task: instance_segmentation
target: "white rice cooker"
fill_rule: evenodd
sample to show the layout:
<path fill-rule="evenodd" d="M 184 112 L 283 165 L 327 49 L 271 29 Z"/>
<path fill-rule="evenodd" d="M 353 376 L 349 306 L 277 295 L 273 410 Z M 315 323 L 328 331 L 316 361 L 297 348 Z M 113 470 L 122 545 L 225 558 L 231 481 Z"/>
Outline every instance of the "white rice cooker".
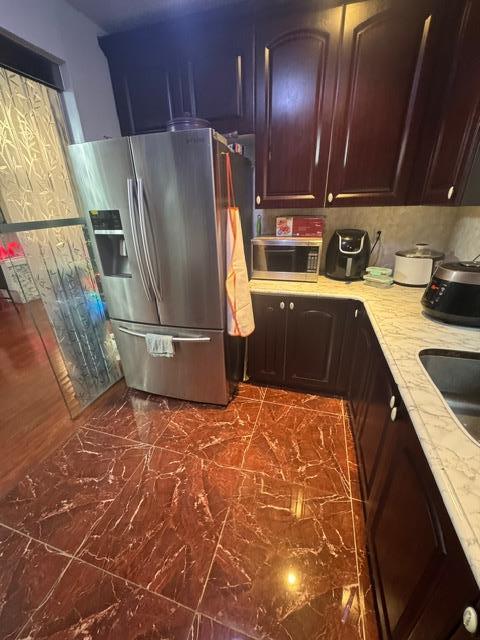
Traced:
<path fill-rule="evenodd" d="M 395 283 L 406 286 L 413 286 L 424 287 L 429 283 L 433 272 L 438 265 L 445 257 L 443 253 L 430 249 L 428 244 L 424 243 L 417 243 L 414 248 L 409 250 L 396 252 L 393 278 Z"/>

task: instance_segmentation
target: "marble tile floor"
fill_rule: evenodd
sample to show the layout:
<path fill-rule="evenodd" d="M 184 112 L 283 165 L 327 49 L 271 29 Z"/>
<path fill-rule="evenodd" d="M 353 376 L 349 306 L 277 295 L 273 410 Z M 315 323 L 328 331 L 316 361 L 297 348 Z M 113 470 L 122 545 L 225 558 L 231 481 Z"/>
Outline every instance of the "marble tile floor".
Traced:
<path fill-rule="evenodd" d="M 67 442 L 28 473 L 0 502 L 0 640 L 94 640 L 378 640 L 366 552 L 363 514 L 353 442 L 342 399 L 243 384 L 227 409 L 178 401 L 127 390 L 121 382 L 98 402 Z"/>

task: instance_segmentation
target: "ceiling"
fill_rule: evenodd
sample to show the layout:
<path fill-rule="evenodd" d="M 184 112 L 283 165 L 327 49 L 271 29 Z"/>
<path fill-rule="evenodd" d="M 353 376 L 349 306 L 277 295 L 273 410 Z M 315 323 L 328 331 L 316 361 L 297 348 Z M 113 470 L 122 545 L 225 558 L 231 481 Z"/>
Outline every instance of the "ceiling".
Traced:
<path fill-rule="evenodd" d="M 206 10 L 235 3 L 241 0 L 99 0 L 66 0 L 70 5 L 84 14 L 107 32 L 113 32 L 123 30 L 175 15 L 180 15 L 193 12 Z"/>

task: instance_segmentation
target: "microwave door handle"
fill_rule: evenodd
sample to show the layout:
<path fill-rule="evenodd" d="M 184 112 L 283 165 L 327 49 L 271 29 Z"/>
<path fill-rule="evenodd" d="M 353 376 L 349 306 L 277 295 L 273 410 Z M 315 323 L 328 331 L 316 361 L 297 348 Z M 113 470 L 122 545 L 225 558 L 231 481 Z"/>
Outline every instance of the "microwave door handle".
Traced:
<path fill-rule="evenodd" d="M 137 261 L 140 277 L 145 294 L 149 301 L 153 301 L 152 295 L 150 289 L 140 249 L 138 234 L 137 223 L 135 216 L 134 198 L 133 189 L 133 179 L 129 178 L 127 180 L 128 210 L 134 248 Z"/>
<path fill-rule="evenodd" d="M 147 268 L 155 295 L 158 301 L 162 300 L 163 298 L 161 287 L 157 279 L 150 251 L 147 233 L 147 219 L 146 208 L 144 199 L 143 182 L 142 178 L 138 178 L 137 182 L 138 204 L 139 212 L 141 237 L 146 261 Z M 151 222 L 149 226 L 151 227 Z"/>

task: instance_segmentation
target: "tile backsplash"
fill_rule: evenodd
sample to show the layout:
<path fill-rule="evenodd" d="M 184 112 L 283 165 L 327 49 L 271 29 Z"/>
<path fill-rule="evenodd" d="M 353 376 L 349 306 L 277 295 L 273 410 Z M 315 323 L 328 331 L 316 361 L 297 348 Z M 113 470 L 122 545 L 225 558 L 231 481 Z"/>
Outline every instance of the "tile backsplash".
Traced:
<path fill-rule="evenodd" d="M 393 267 L 395 251 L 412 247 L 417 242 L 424 242 L 430 244 L 432 248 L 442 251 L 451 256 L 453 247 L 452 238 L 456 238 L 455 229 L 460 209 L 456 207 L 412 206 L 397 207 L 337 208 L 300 210 L 263 210 L 262 215 L 262 235 L 275 235 L 275 220 L 276 216 L 301 215 L 323 215 L 326 219 L 323 256 L 321 268 L 324 268 L 326 249 L 330 238 L 335 229 L 346 228 L 361 228 L 368 232 L 373 244 L 377 231 L 382 231 L 381 238 L 372 256 L 371 264 Z M 254 213 L 254 235 L 256 233 L 257 209 Z M 477 212 L 477 224 L 480 225 L 480 208 L 476 208 Z M 460 248 L 462 240 L 458 237 L 455 246 Z M 467 216 L 464 224 L 469 226 L 471 222 Z"/>
<path fill-rule="evenodd" d="M 452 251 L 456 257 L 462 260 L 471 260 L 480 254 L 480 207 L 462 207 L 458 209 L 457 217 L 450 244 Z"/>

